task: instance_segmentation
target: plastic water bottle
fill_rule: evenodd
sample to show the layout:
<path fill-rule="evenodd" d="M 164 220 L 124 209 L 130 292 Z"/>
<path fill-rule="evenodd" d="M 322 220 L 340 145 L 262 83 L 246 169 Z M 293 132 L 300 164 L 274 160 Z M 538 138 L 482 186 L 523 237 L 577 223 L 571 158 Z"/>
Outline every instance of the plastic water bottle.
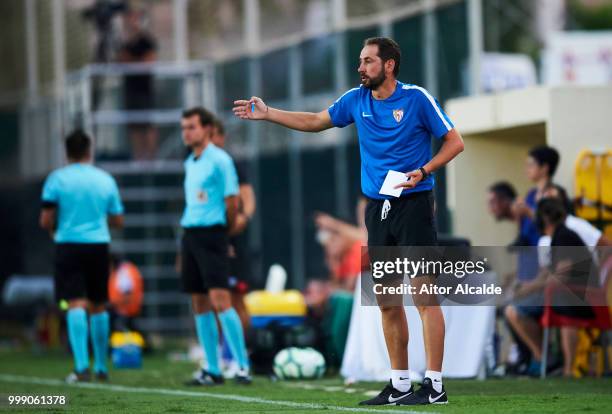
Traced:
<path fill-rule="evenodd" d="M 266 282 L 265 290 L 271 293 L 280 293 L 284 291 L 286 283 L 287 277 L 287 273 L 285 269 L 279 264 L 273 264 L 270 268 L 268 274 Z"/>

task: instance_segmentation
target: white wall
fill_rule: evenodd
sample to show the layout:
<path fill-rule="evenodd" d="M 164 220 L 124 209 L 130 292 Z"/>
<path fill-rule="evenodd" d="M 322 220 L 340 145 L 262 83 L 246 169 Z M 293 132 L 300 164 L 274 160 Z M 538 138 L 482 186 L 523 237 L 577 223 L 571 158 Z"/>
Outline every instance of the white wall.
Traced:
<path fill-rule="evenodd" d="M 554 181 L 564 186 L 573 194 L 573 174 L 575 159 L 583 148 L 612 148 L 612 129 L 608 125 L 612 120 L 612 86 L 604 87 L 581 87 L 535 88 L 480 97 L 450 100 L 446 109 L 465 141 L 465 151 L 449 166 L 448 189 L 449 207 L 452 216 L 453 232 L 458 235 L 468 237 L 474 245 L 506 245 L 516 234 L 516 226 L 510 223 L 495 223 L 488 213 L 486 203 L 486 190 L 491 183 L 504 179 L 515 185 L 521 195 L 531 186 L 524 177 L 524 166 L 527 153 L 531 147 L 545 143 L 555 147 L 560 153 L 562 159 Z"/>
<path fill-rule="evenodd" d="M 452 215 L 453 231 L 456 235 L 469 237 L 473 245 L 484 246 L 508 245 L 516 236 L 517 232 L 516 224 L 511 222 L 496 222 L 488 212 L 486 202 L 488 189 L 494 182 L 503 180 L 511 182 L 520 194 L 524 196 L 530 185 L 523 174 L 526 155 L 530 148 L 544 143 L 543 128 L 532 127 L 509 130 L 503 134 L 491 132 L 480 135 L 464 135 L 465 150 L 450 166 L 454 183 L 449 185 L 453 192 L 449 206 Z"/>
<path fill-rule="evenodd" d="M 560 151 L 561 161 L 555 180 L 560 184 L 566 187 L 573 196 L 574 181 L 573 177 L 575 160 L 580 150 L 591 148 L 612 149 L 612 86 L 606 87 L 562 87 L 550 89 L 550 112 L 548 126 L 548 144 Z"/>

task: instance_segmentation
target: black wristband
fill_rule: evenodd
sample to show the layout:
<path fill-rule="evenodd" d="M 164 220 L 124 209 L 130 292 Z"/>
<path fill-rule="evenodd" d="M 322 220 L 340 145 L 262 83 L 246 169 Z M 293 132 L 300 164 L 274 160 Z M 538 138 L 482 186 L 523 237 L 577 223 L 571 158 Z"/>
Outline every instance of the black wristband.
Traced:
<path fill-rule="evenodd" d="M 425 169 L 423 168 L 425 167 L 421 167 L 420 166 L 419 171 L 421 171 L 422 175 L 422 179 L 426 179 L 429 175 Z"/>

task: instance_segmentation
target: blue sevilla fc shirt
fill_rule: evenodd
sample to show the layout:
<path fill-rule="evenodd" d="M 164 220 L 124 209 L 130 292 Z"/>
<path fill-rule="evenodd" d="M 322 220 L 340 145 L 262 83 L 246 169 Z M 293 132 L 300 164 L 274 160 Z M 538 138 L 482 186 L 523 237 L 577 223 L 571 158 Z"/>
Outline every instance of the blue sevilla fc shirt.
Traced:
<path fill-rule="evenodd" d="M 518 280 L 522 282 L 533 280 L 538 275 L 539 267 L 537 248 L 533 247 L 538 245 L 538 242 L 541 235 L 534 220 L 528 217 L 522 217 L 520 221 L 520 241 L 522 246 L 531 246 L 531 248 L 523 248 L 519 250 L 518 258 L 517 275 Z M 536 196 L 538 190 L 534 188 L 529 191 L 525 199 L 526 204 L 534 211 L 537 209 L 537 203 Z"/>
<path fill-rule="evenodd" d="M 208 227 L 216 225 L 226 225 L 226 214 L 225 197 L 238 195 L 239 189 L 237 175 L 233 161 L 227 153 L 210 142 L 197 159 L 192 152 L 184 163 L 185 171 L 184 189 L 186 206 L 181 221 L 181 226 L 186 228 L 193 227 Z"/>
<path fill-rule="evenodd" d="M 391 198 L 378 193 L 389 170 L 408 172 L 423 166 L 431 160 L 431 135 L 439 139 L 445 136 L 454 126 L 437 101 L 424 88 L 397 81 L 395 92 L 385 100 L 377 100 L 372 97 L 371 90 L 363 86 L 349 90 L 327 109 L 334 127 L 344 127 L 355 122 L 359 138 L 361 158 L 361 182 L 363 195 L 373 199 Z M 403 191 L 402 195 L 410 193 L 431 190 L 435 182 L 431 175 L 412 189 Z"/>
<path fill-rule="evenodd" d="M 57 210 L 57 227 L 54 238 L 56 243 L 110 243 L 110 234 L 107 221 L 107 215 L 118 215 L 123 213 L 123 207 L 121 202 L 117 185 L 113 177 L 106 172 L 92 165 L 83 163 L 72 163 L 51 173 L 45 181 L 42 194 L 43 206 L 55 206 Z"/>

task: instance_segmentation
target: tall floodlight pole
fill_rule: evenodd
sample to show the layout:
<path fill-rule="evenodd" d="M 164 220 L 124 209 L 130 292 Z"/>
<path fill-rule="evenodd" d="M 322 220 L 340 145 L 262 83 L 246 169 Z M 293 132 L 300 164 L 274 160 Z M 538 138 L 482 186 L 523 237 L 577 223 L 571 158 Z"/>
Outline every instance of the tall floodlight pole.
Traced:
<path fill-rule="evenodd" d="M 348 81 L 346 68 L 348 67 L 347 60 L 348 57 L 346 41 L 346 0 L 332 0 L 331 5 L 332 29 L 334 32 L 334 81 L 336 96 L 339 96 L 348 89 Z M 337 129 L 335 132 L 337 133 L 338 141 L 334 148 L 334 162 L 335 194 L 335 211 L 337 216 L 347 220 L 351 210 L 349 203 L 349 190 L 350 186 L 348 173 L 347 144 L 349 137 L 347 129 Z"/>
<path fill-rule="evenodd" d="M 188 59 L 188 35 L 187 4 L 187 0 L 173 0 L 173 30 L 175 57 L 175 61 L 178 63 L 185 63 Z"/>
<path fill-rule="evenodd" d="M 289 210 L 291 227 L 290 242 L 292 255 L 290 273 L 290 279 L 294 288 L 301 289 L 305 288 L 304 226 L 303 180 L 301 154 L 302 140 L 304 133 L 291 129 L 289 133 Z M 289 97 L 291 110 L 296 111 L 302 107 L 303 95 L 303 70 L 302 55 L 299 43 L 290 47 L 289 52 Z"/>
<path fill-rule="evenodd" d="M 244 18 L 244 43 L 248 53 L 252 55 L 258 53 L 261 47 L 260 34 L 260 4 L 259 0 L 243 0 Z"/>
<path fill-rule="evenodd" d="M 470 81 L 470 95 L 478 95 L 482 93 L 481 72 L 481 62 L 483 50 L 483 30 L 482 7 L 482 0 L 468 0 L 468 14 L 469 36 L 469 54 L 470 58 L 469 69 L 470 73 L 469 77 Z"/>
<path fill-rule="evenodd" d="M 262 83 L 261 62 L 259 54 L 261 46 L 260 23 L 260 7 L 259 0 L 243 0 L 244 15 L 243 20 L 243 35 L 247 53 L 250 57 L 248 68 L 248 82 L 250 93 L 257 96 L 262 96 Z M 260 155 L 260 142 L 259 138 L 262 127 L 261 122 L 249 122 L 246 127 L 250 173 L 249 178 L 253 186 L 257 199 L 261 200 L 260 172 L 258 159 Z M 263 244 L 261 215 L 261 209 L 257 208 L 251 222 L 248 234 L 251 251 L 260 253 Z M 259 276 L 264 274 L 261 258 L 253 264 L 253 274 Z"/>
<path fill-rule="evenodd" d="M 424 11 L 423 35 L 425 46 L 423 50 L 424 57 L 423 62 L 424 66 L 423 71 L 424 75 L 425 87 L 435 96 L 437 96 L 439 92 L 438 87 L 438 62 L 437 58 L 438 50 L 437 27 L 437 22 L 435 12 L 436 0 L 422 0 Z"/>
<path fill-rule="evenodd" d="M 347 21 L 346 14 L 347 16 L 346 0 L 332 0 L 331 4 L 332 10 L 331 9 L 332 14 L 333 30 L 337 31 L 345 30 Z"/>
<path fill-rule="evenodd" d="M 32 142 L 33 137 L 37 135 L 33 129 L 34 125 L 27 121 L 28 116 L 36 102 L 39 92 L 38 51 L 38 36 L 36 20 L 36 0 L 25 0 L 23 4 L 24 8 L 25 45 L 27 70 L 27 99 L 22 112 L 20 143 L 20 156 L 21 174 L 26 175 L 31 173 L 33 163 L 29 162 L 31 156 Z"/>
<path fill-rule="evenodd" d="M 34 101 L 39 91 L 38 55 L 37 52 L 38 46 L 37 37 L 38 39 L 38 34 L 36 22 L 36 0 L 26 0 L 24 3 L 25 14 L 26 44 L 27 80 L 27 96 L 30 103 Z"/>
<path fill-rule="evenodd" d="M 64 7 L 64 0 L 53 0 L 52 7 L 52 22 L 53 44 L 53 59 L 55 95 L 59 97 L 63 95 L 65 83 L 66 62 L 65 59 L 65 30 Z"/>
<path fill-rule="evenodd" d="M 66 81 L 66 47 L 65 24 L 65 7 L 64 0 L 53 0 L 52 7 L 53 62 L 54 76 L 54 101 L 53 114 L 54 120 L 52 129 L 50 134 L 46 134 L 49 139 L 47 150 L 48 157 L 47 162 L 49 169 L 54 168 L 61 164 L 62 156 L 62 148 L 57 138 L 62 136 L 65 132 L 63 123 L 64 117 L 64 101 Z"/>

